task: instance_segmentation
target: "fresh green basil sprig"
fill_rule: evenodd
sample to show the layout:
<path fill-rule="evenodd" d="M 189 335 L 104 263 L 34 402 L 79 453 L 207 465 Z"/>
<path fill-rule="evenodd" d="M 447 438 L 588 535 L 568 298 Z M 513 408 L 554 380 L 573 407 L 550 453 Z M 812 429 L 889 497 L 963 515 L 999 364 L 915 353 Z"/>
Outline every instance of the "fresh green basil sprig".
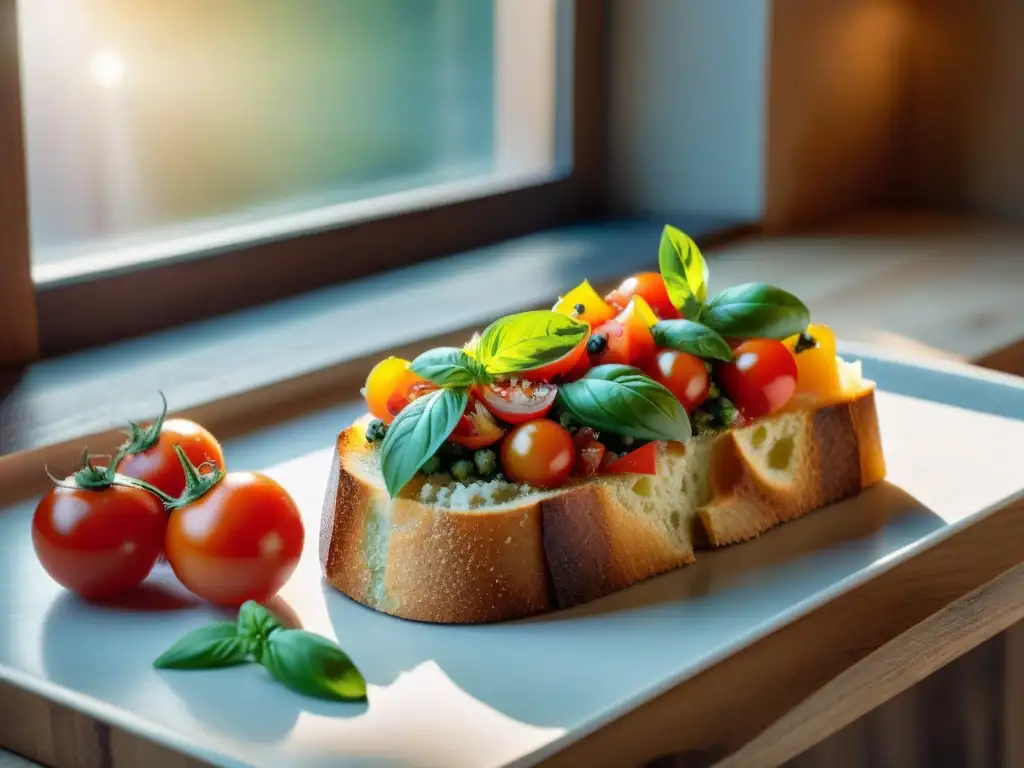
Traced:
<path fill-rule="evenodd" d="M 578 346 L 587 336 L 589 328 L 586 324 L 552 311 L 539 310 L 520 313 L 500 318 L 484 330 L 472 351 L 451 347 L 431 349 L 418 356 L 409 366 L 413 372 L 437 385 L 441 389 L 415 400 L 401 411 L 389 428 L 381 445 L 380 462 L 386 488 L 394 498 L 435 453 L 458 423 L 469 402 L 469 388 L 478 384 L 486 384 L 498 377 L 529 372 L 559 360 Z"/>
<path fill-rule="evenodd" d="M 659 266 L 670 299 L 689 321 L 705 326 L 719 336 L 740 339 L 756 337 L 784 339 L 804 331 L 810 321 L 809 310 L 799 299 L 782 289 L 762 283 L 749 283 L 725 289 L 708 299 L 709 268 L 696 243 L 675 227 L 665 226 L 659 246 Z M 684 334 L 679 332 L 666 333 L 659 344 L 689 352 L 693 349 L 692 328 Z M 702 338 L 706 344 L 709 337 L 705 334 Z"/>
<path fill-rule="evenodd" d="M 558 391 L 559 406 L 581 423 L 600 430 L 638 439 L 688 441 L 691 436 L 690 420 L 682 404 L 667 388 L 653 380 L 634 367 L 615 364 L 607 364 L 594 367 L 582 379 L 562 385 Z"/>
<path fill-rule="evenodd" d="M 302 630 L 285 628 L 267 608 L 253 601 L 247 601 L 240 609 L 237 622 L 218 622 L 195 630 L 185 635 L 155 661 L 153 666 L 159 669 L 195 670 L 220 668 L 258 662 L 285 686 L 305 696 L 338 701 L 362 701 L 366 699 L 366 681 L 351 659 L 336 644 L 324 637 Z"/>

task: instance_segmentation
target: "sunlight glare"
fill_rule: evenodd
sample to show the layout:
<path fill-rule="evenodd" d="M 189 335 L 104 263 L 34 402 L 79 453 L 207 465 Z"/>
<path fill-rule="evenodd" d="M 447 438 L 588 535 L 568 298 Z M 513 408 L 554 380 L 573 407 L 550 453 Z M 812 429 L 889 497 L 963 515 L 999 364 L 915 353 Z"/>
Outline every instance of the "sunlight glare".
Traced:
<path fill-rule="evenodd" d="M 101 87 L 107 89 L 114 89 L 123 82 L 125 68 L 123 59 L 115 51 L 105 50 L 94 54 L 90 63 L 90 71 L 95 82 Z"/>

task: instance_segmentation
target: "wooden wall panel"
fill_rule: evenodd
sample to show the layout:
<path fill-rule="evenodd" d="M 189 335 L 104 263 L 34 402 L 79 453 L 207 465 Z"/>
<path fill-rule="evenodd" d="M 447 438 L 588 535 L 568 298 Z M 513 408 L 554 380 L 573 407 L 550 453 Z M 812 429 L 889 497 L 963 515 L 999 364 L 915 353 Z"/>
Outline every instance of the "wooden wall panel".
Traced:
<path fill-rule="evenodd" d="M 913 204 L 1024 221 L 1024 4 L 1017 0 L 909 0 L 913 10 L 913 34 L 909 57 L 910 71 L 909 129 L 906 139 L 906 199 Z"/>
<path fill-rule="evenodd" d="M 909 5 L 903 0 L 774 0 L 769 43 L 764 224 L 768 232 L 783 232 L 862 209 L 892 203 L 900 179 L 899 158 L 907 95 L 907 65 Z"/>
<path fill-rule="evenodd" d="M 36 357 L 37 341 L 35 300 L 30 271 L 30 264 L 27 196 L 22 129 L 18 49 L 17 0 L 0 0 L 0 366 L 24 362 Z"/>

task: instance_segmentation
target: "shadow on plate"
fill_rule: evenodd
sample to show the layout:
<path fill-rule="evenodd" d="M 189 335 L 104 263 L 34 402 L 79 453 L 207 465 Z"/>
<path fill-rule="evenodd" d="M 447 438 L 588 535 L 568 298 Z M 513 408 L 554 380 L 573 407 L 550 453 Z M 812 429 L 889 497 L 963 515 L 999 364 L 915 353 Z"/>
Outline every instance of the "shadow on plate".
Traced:
<path fill-rule="evenodd" d="M 368 711 L 367 703 L 329 702 L 302 696 L 292 692 L 273 679 L 267 671 L 258 665 L 253 664 L 227 669 L 203 671 L 159 670 L 156 674 L 181 701 L 188 712 L 203 729 L 253 743 L 270 744 L 281 741 L 288 736 L 303 713 L 310 713 L 316 716 L 341 719 L 362 716 Z M 233 704 L 235 702 L 258 702 L 258 706 Z"/>
<path fill-rule="evenodd" d="M 433 625 L 397 619 L 359 605 L 323 582 L 326 606 L 337 636 L 372 684 L 387 686 L 403 673 L 431 660 L 461 689 L 505 715 L 535 725 L 564 726 L 580 706 L 580 689 L 602 689 L 611 677 L 621 680 L 633 671 L 616 660 L 624 653 L 654 653 L 660 659 L 638 663 L 650 676 L 667 674 L 745 635 L 850 576 L 945 526 L 943 520 L 901 489 L 884 482 L 862 494 L 775 529 L 755 540 L 720 550 L 699 552 L 697 564 L 657 577 L 577 608 L 499 624 L 460 626 Z M 680 638 L 667 652 L 662 642 L 665 637 Z M 552 668 L 559 671 L 560 679 L 553 683 Z"/>

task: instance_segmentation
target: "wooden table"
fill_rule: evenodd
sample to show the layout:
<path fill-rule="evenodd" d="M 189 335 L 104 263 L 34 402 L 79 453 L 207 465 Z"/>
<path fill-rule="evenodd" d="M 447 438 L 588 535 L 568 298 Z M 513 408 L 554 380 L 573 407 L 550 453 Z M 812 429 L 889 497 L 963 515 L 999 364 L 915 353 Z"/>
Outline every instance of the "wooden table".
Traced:
<path fill-rule="evenodd" d="M 776 765 L 817 743 L 963 654 L 1024 619 L 1024 573 L 1020 566 L 1024 536 L 1024 505 L 1006 509 L 884 575 L 877 593 L 851 592 L 760 642 L 758 654 L 737 654 L 579 743 L 569 756 L 552 758 L 549 765 L 621 765 L 685 753 L 685 764 Z M 861 218 L 798 238 L 745 241 L 716 252 L 711 262 L 713 286 L 763 278 L 783 285 L 805 298 L 816 316 L 827 318 L 843 338 L 880 343 L 896 351 L 980 362 L 1005 371 L 1024 370 L 1024 312 L 1018 294 L 1024 282 L 1024 239 L 1019 230 L 971 221 L 883 216 Z M 39 714 L 42 731 L 31 736 L 33 754 L 48 763 L 63 765 L 130 765 L 129 759 L 155 765 L 185 765 L 163 748 L 147 747 L 112 729 L 83 725 L 71 711 L 53 705 Z M 1015 668 L 1024 667 L 1020 641 L 1013 646 Z M 1020 741 L 1008 742 L 1006 754 L 1024 755 Z M 644 734 L 642 755 L 634 749 L 638 732 Z M 857 622 L 857 633 L 845 631 L 848 622 Z M 48 740 L 56 751 L 38 751 Z M 1019 699 L 1006 706 L 1024 711 Z M 351 380 L 351 370 L 337 380 Z"/>

